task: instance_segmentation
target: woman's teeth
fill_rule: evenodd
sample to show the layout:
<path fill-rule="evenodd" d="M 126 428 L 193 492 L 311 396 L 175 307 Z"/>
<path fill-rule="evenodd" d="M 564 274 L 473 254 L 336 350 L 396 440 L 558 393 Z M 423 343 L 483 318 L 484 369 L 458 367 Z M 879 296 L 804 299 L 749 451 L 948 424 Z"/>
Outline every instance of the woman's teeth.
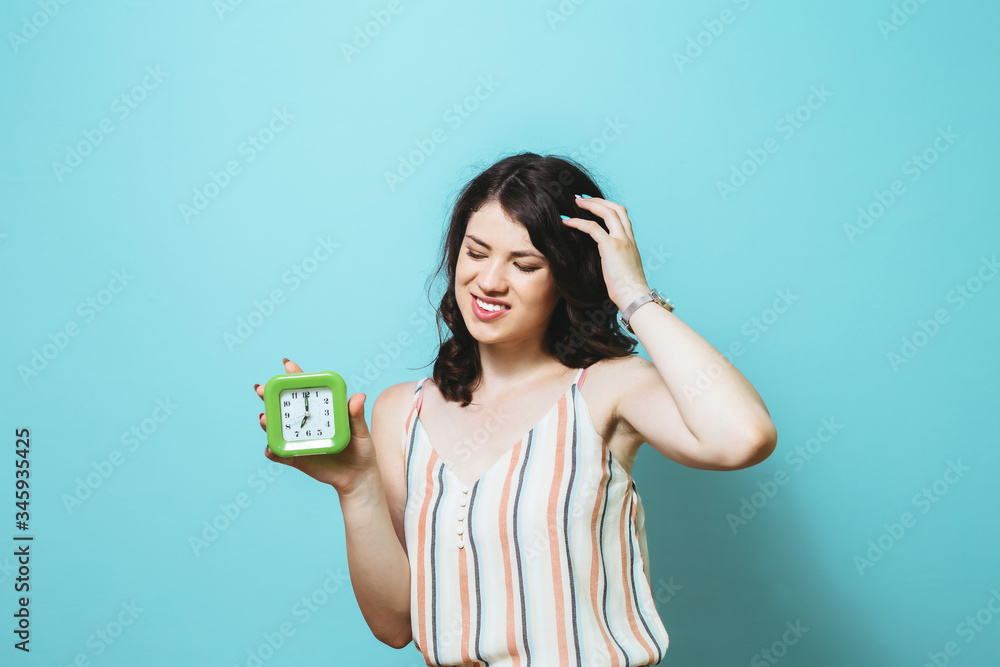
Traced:
<path fill-rule="evenodd" d="M 509 307 L 497 304 L 490 304 L 483 301 L 477 297 L 476 300 L 478 304 L 483 310 L 492 311 L 509 309 Z"/>

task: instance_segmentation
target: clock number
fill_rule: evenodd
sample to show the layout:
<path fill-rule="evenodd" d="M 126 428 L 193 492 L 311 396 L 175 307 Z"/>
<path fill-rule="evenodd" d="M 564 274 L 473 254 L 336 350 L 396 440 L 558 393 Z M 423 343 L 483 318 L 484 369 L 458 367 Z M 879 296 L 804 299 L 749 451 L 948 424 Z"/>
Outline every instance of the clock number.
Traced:
<path fill-rule="evenodd" d="M 290 430 L 291 428 L 290 424 L 286 424 L 285 427 L 285 428 Z"/>
<path fill-rule="evenodd" d="M 283 406 L 285 407 L 289 407 L 291 403 L 289 403 L 291 402 L 286 400 L 286 401 L 283 402 Z"/>
<path fill-rule="evenodd" d="M 309 430 L 306 431 L 306 437 L 311 436 L 311 431 Z"/>
<path fill-rule="evenodd" d="M 310 396 L 310 392 L 308 391 L 304 391 L 306 392 L 303 392 L 304 397 L 306 397 L 306 398 Z"/>
<path fill-rule="evenodd" d="M 298 392 L 293 392 L 292 395 L 293 398 L 297 398 L 298 396 Z"/>
<path fill-rule="evenodd" d="M 324 403 L 328 404 L 330 401 L 330 399 L 328 398 L 324 398 Z"/>
<path fill-rule="evenodd" d="M 330 426 L 330 422 L 328 420 L 326 424 L 328 426 Z"/>
<path fill-rule="evenodd" d="M 317 435 L 322 435 L 322 431 L 321 430 L 317 430 Z"/>
<path fill-rule="evenodd" d="M 290 416 L 290 412 L 285 412 L 284 414 L 285 418 L 289 418 Z"/>
<path fill-rule="evenodd" d="M 325 415 L 329 415 L 330 413 L 329 409 L 326 409 L 324 413 Z"/>
<path fill-rule="evenodd" d="M 294 437 L 299 437 L 299 431 L 296 430 L 294 433 Z"/>

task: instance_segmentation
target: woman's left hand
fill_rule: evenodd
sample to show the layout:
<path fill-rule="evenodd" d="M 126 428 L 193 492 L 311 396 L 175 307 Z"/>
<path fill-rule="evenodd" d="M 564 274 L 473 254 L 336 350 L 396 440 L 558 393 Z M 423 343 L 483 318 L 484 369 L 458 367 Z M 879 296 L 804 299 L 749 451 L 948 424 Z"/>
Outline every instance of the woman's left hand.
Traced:
<path fill-rule="evenodd" d="M 606 199 L 577 197 L 576 202 L 581 208 L 590 211 L 604 220 L 608 228 L 607 233 L 596 221 L 573 217 L 561 221 L 565 224 L 588 234 L 597 242 L 602 262 L 603 274 L 611 300 L 622 310 L 638 297 L 650 291 L 645 278 L 639 253 L 633 234 L 631 222 L 624 207 Z"/>

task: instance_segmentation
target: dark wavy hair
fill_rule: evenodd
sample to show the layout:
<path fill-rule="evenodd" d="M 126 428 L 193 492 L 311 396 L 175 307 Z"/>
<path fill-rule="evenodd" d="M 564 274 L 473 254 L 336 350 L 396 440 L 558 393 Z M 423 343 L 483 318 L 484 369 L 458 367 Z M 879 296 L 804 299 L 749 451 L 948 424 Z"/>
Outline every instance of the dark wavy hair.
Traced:
<path fill-rule="evenodd" d="M 455 269 L 470 217 L 479 208 L 495 200 L 507 216 L 525 226 L 533 246 L 545 256 L 561 296 L 556 305 L 546 333 L 546 345 L 551 354 L 569 367 L 583 368 L 603 358 L 628 356 L 638 342 L 627 334 L 616 317 L 618 309 L 610 299 L 603 276 L 600 255 L 595 241 L 586 233 L 562 224 L 560 214 L 593 220 L 608 232 L 603 219 L 575 205 L 575 193 L 604 198 L 602 191 L 582 166 L 571 158 L 526 152 L 502 158 L 477 175 L 462 188 L 455 203 L 444 239 L 442 258 L 433 278 L 446 268 L 447 286 L 436 312 L 440 347 L 433 368 L 433 381 L 447 401 L 459 401 L 462 408 L 471 403 L 473 391 L 480 382 L 482 369 L 477 342 L 468 331 L 455 297 Z M 453 335 L 442 341 L 442 320 Z"/>

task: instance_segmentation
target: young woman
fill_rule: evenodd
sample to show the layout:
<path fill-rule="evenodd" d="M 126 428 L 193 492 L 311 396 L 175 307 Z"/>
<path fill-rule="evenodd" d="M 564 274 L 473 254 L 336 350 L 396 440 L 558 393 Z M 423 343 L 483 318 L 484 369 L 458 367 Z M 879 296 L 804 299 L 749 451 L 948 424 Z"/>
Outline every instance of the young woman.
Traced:
<path fill-rule="evenodd" d="M 337 489 L 344 518 L 351 580 L 363 615 L 377 638 L 396 648 L 414 642 L 428 665 L 646 665 L 660 663 L 669 640 L 653 600 L 642 505 L 629 471 L 642 442 L 680 464 L 707 470 L 733 470 L 758 464 L 772 453 L 778 436 L 765 405 L 749 382 L 647 285 L 627 209 L 606 199 L 582 167 L 570 159 L 526 153 L 507 157 L 486 169 L 464 187 L 454 208 L 438 272 L 446 266 L 448 282 L 438 313 L 452 334 L 440 345 L 432 376 L 387 387 L 373 404 L 371 434 L 364 419 L 364 393 L 349 399 L 352 438 L 347 448 L 338 454 L 283 459 L 265 449 L 266 457 L 294 467 Z M 653 361 L 631 354 L 637 342 L 624 332 L 617 317 L 619 310 Z M 302 372 L 285 358 L 285 372 Z"/>

